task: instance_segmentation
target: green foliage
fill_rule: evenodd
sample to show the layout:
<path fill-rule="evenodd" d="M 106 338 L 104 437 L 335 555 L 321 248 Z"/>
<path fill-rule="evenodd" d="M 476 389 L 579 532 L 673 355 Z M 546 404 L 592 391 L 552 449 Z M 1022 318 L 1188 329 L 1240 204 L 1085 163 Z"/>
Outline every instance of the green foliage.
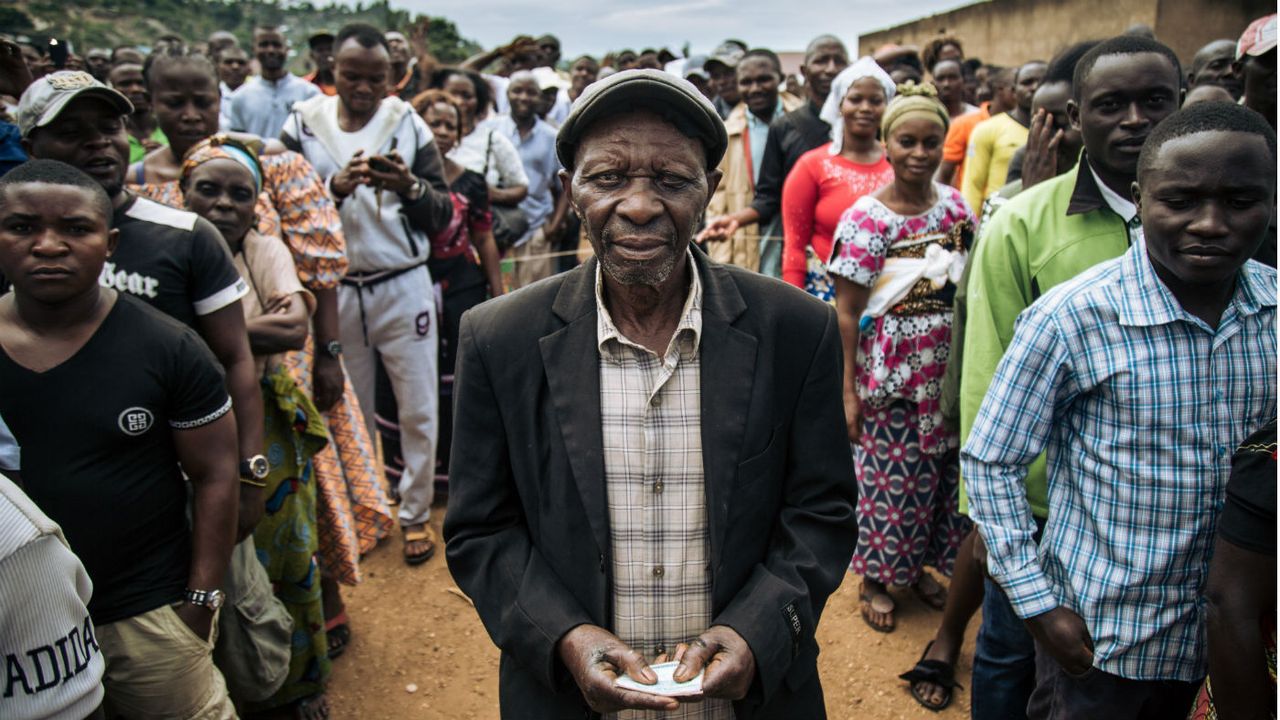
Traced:
<path fill-rule="evenodd" d="M 69 39 L 81 55 L 91 47 L 115 47 L 121 45 L 151 46 L 162 35 L 173 34 L 195 43 L 203 40 L 214 31 L 227 30 L 239 37 L 242 46 L 249 50 L 253 27 L 264 24 L 285 26 L 293 51 L 291 63 L 295 72 L 306 70 L 307 38 L 320 30 L 336 33 L 341 26 L 359 21 L 385 29 L 395 29 L 409 34 L 408 28 L 422 17 L 392 7 L 389 0 L 357 3 L 354 7 L 327 0 L 330 4 L 321 7 L 308 0 L 77 0 L 71 4 L 63 0 L 17 0 L 0 7 L 0 27 L 5 32 L 26 34 L 38 39 L 53 36 Z M 456 25 L 448 19 L 432 16 L 428 21 L 427 48 L 444 64 L 460 61 L 480 50 L 476 42 L 462 37 Z"/>

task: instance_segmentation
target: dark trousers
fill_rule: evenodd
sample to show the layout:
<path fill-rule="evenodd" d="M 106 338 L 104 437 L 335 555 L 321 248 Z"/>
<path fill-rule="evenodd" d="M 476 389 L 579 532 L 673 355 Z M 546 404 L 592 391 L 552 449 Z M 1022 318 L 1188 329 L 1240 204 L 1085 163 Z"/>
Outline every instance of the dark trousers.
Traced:
<path fill-rule="evenodd" d="M 1093 667 L 1078 677 L 1069 674 L 1036 642 L 1036 687 L 1027 708 L 1028 720 L 1073 720 L 1077 718 L 1105 718 L 1109 720 L 1183 720 L 1188 715 L 1201 683 L 1166 680 L 1145 681 L 1123 678 Z"/>
<path fill-rule="evenodd" d="M 977 636 L 972 672 L 971 715 L 972 720 L 1021 720 L 1026 717 L 1027 705 L 1036 684 L 1034 642 L 1021 619 L 1016 615 L 1004 593 L 997 583 L 988 578 L 984 582 L 984 595 L 982 607 L 982 624 Z M 1034 539 L 1038 544 L 1046 520 L 1036 517 L 1037 530 Z"/>

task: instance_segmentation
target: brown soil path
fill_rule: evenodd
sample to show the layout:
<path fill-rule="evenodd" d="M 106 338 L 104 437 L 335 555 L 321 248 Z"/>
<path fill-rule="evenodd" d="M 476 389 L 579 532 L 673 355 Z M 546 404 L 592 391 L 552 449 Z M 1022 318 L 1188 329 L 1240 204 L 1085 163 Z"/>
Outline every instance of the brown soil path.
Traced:
<path fill-rule="evenodd" d="M 398 720 L 415 717 L 425 720 L 486 720 L 498 718 L 497 679 L 498 655 L 469 602 L 448 591 L 454 587 L 441 552 L 424 566 L 410 568 L 401 560 L 398 536 L 379 547 L 365 559 L 365 583 L 345 592 L 354 639 L 344 655 L 335 661 L 330 693 L 333 720 Z M 958 690 L 951 708 L 938 715 L 916 705 L 897 675 L 913 666 L 934 631 L 941 614 L 923 605 L 908 591 L 898 592 L 898 630 L 886 636 L 872 631 L 862 622 L 857 610 L 857 578 L 846 574 L 846 580 L 830 600 L 817 633 L 822 650 L 819 665 L 831 720 L 878 720 L 928 718 L 968 718 L 968 692 Z M 968 689 L 975 623 L 971 627 L 956 679 Z M 439 533 L 443 509 L 438 509 L 432 524 Z"/>

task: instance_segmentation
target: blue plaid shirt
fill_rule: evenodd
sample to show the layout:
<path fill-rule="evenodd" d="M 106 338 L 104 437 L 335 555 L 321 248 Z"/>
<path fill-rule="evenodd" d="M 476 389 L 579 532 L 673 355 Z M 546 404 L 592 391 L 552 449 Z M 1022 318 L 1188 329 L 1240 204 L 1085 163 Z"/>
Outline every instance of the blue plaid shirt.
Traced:
<path fill-rule="evenodd" d="M 1064 605 L 1083 617 L 1094 641 L 1096 668 L 1128 679 L 1197 681 L 1207 674 L 1201 595 L 1234 447 L 1276 414 L 1276 271 L 1251 260 L 1237 275 L 1236 291 L 1216 330 L 1183 309 L 1153 272 L 1140 234 L 1127 254 L 1097 266 L 1053 289 L 1019 316 L 1012 343 L 1000 363 L 960 458 L 970 495 L 971 513 L 989 547 L 989 568 L 1019 616 L 1026 619 Z M 1031 462 L 1047 449 L 1049 515 L 1040 547 L 1032 541 L 1035 526 L 1022 483 Z"/>

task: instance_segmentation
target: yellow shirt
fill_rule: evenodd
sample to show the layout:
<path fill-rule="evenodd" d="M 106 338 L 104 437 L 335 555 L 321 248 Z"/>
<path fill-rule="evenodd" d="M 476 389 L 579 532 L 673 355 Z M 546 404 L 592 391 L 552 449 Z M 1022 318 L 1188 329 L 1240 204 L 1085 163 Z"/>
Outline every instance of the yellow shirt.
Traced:
<path fill-rule="evenodd" d="M 981 208 L 984 200 L 999 191 L 1005 184 L 1010 161 L 1017 150 L 1027 143 L 1029 131 L 1007 113 L 1002 113 L 979 123 L 974 129 L 970 138 L 961 191 L 970 208 Z"/>

